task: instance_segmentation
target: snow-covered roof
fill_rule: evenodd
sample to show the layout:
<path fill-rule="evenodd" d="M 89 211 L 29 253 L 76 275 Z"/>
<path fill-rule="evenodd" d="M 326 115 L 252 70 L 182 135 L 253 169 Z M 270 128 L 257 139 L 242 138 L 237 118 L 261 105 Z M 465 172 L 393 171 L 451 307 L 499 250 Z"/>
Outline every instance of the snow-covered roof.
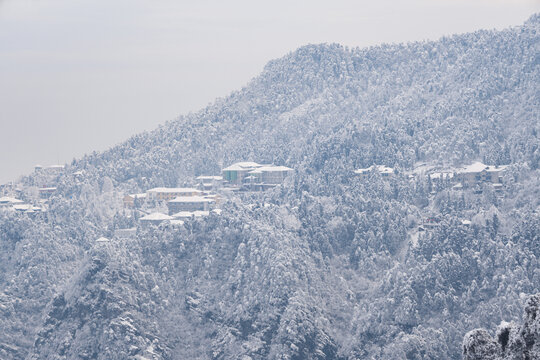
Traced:
<path fill-rule="evenodd" d="M 154 213 L 149 214 L 139 219 L 142 221 L 159 221 L 170 220 L 174 218 L 172 217 L 158 212 L 154 212 Z"/>
<path fill-rule="evenodd" d="M 197 193 L 201 193 L 201 191 L 197 189 L 193 188 L 174 188 L 160 187 L 159 187 L 151 189 L 146 192 L 149 193 Z"/>
<path fill-rule="evenodd" d="M 173 199 L 168 202 L 175 203 L 205 203 L 214 202 L 214 200 L 201 196 L 181 196 Z"/>
<path fill-rule="evenodd" d="M 0 204 L 19 204 L 23 203 L 23 201 L 12 197 L 0 197 Z"/>
<path fill-rule="evenodd" d="M 506 165 L 495 166 L 491 165 L 486 165 L 480 162 L 474 162 L 474 163 L 463 168 L 459 170 L 459 173 L 478 173 L 484 171 L 490 172 L 503 170 L 508 166 Z"/>
<path fill-rule="evenodd" d="M 99 238 L 94 242 L 99 243 L 106 243 L 111 241 L 107 238 L 105 237 L 101 237 Z"/>
<path fill-rule="evenodd" d="M 222 171 L 233 171 L 248 170 L 256 168 L 263 166 L 259 164 L 254 162 L 237 162 L 223 169 Z"/>
<path fill-rule="evenodd" d="M 144 198 L 148 195 L 145 193 L 140 193 L 136 194 L 131 194 L 127 195 L 130 196 L 134 198 Z"/>
<path fill-rule="evenodd" d="M 257 169 L 258 170 L 262 172 L 276 172 L 293 171 L 293 169 L 285 166 L 277 166 L 272 165 L 268 166 L 263 166 Z"/>

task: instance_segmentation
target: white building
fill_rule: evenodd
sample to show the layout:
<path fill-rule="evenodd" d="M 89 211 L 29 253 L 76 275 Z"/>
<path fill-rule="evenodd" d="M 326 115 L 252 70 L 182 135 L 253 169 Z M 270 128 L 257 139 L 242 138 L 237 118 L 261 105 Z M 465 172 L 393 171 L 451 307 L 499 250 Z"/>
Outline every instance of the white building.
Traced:
<path fill-rule="evenodd" d="M 165 221 L 174 219 L 170 216 L 157 212 L 146 215 L 138 220 L 144 225 L 148 225 L 150 224 L 157 225 Z"/>

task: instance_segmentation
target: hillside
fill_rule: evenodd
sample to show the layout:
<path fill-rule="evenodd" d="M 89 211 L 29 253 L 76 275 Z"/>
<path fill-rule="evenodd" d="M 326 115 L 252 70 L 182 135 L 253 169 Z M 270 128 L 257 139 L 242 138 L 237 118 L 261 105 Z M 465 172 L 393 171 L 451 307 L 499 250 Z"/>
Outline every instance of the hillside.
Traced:
<path fill-rule="evenodd" d="M 350 49 L 337 45 L 308 45 L 272 62 L 244 88 L 196 113 L 180 117 L 150 132 L 137 135 L 103 153 L 95 153 L 73 161 L 56 180 L 58 189 L 48 202 L 48 211 L 35 217 L 0 211 L 0 358 L 13 359 L 238 359 L 333 359 L 378 358 L 382 359 L 461 358 L 463 336 L 474 328 L 495 328 L 502 320 L 521 322 L 522 310 L 529 296 L 540 292 L 540 88 L 539 15 L 533 15 L 524 25 L 501 31 L 482 31 L 443 38 L 437 41 Z M 122 193 L 141 193 L 153 187 L 192 185 L 194 176 L 216 174 L 230 163 L 247 160 L 285 165 L 294 169 L 294 175 L 272 190 L 232 196 L 225 201 L 222 214 L 192 219 L 180 227 L 168 224 L 137 228 L 136 236 L 116 238 L 113 231 L 138 225 L 136 212 L 122 208 Z M 432 181 L 430 176 L 416 171 L 422 163 L 437 169 L 461 167 L 474 161 L 507 166 L 499 194 L 492 186 L 456 191 L 448 180 Z M 366 177 L 355 176 L 354 170 L 378 164 L 393 167 L 396 175 L 386 178 L 375 172 Z M 419 231 L 426 218 L 438 218 L 436 228 Z M 36 173 L 22 179 L 27 187 L 37 183 Z M 110 243 L 95 243 L 100 236 L 111 238 Z"/>

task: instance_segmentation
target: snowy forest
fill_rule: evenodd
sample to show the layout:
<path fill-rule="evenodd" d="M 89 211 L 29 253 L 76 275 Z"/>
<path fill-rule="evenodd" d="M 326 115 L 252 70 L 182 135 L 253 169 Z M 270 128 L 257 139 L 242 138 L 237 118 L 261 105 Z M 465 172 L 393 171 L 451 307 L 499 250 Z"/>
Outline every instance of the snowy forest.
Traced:
<path fill-rule="evenodd" d="M 485 30 L 429 41 L 351 49 L 335 44 L 307 45 L 268 63 L 262 73 L 241 89 L 195 113 L 187 114 L 106 150 L 72 160 L 56 178 L 57 190 L 50 198 L 47 211 L 35 216 L 0 210 L 0 359 L 515 359 L 540 359 L 540 304 L 540 187 L 540 17 L 537 13 L 520 26 L 500 31 Z M 189 220 L 179 227 L 165 222 L 157 226 L 137 227 L 138 214 L 122 205 L 122 194 L 143 192 L 153 187 L 186 186 L 198 175 L 219 174 L 223 166 L 238 161 L 284 164 L 295 171 L 284 183 L 266 191 L 243 193 L 226 198 L 221 213 Z M 476 161 L 505 168 L 501 190 L 487 184 L 457 191 L 451 179 L 414 172 L 422 164 L 441 169 L 463 167 Z M 353 170 L 379 164 L 393 168 L 393 176 L 384 177 L 374 171 L 360 178 Z M 31 188 L 39 181 L 36 172 L 21 177 L 21 183 Z M 115 230 L 136 227 L 136 234 L 116 238 Z M 422 227 L 426 218 L 437 219 L 436 226 Z M 112 240 L 103 244 L 95 241 L 101 236 Z"/>

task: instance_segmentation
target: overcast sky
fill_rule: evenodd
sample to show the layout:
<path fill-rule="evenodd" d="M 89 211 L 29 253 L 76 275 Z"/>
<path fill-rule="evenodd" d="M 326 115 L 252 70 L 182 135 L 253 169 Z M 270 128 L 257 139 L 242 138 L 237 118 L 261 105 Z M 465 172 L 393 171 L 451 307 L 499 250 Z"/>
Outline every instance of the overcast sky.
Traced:
<path fill-rule="evenodd" d="M 136 133 L 150 129 L 181 114 L 197 111 L 218 97 L 222 97 L 244 85 L 262 70 L 266 62 L 308 43 L 337 42 L 345 45 L 362 47 L 384 42 L 390 43 L 439 38 L 443 35 L 519 25 L 540 8 L 540 0 L 381 0 L 361 1 L 279 0 L 267 1 L 241 0 L 214 1 L 150 0 L 0 0 L 0 184 L 32 170 L 35 164 L 65 163 L 95 150 L 104 150 Z"/>

